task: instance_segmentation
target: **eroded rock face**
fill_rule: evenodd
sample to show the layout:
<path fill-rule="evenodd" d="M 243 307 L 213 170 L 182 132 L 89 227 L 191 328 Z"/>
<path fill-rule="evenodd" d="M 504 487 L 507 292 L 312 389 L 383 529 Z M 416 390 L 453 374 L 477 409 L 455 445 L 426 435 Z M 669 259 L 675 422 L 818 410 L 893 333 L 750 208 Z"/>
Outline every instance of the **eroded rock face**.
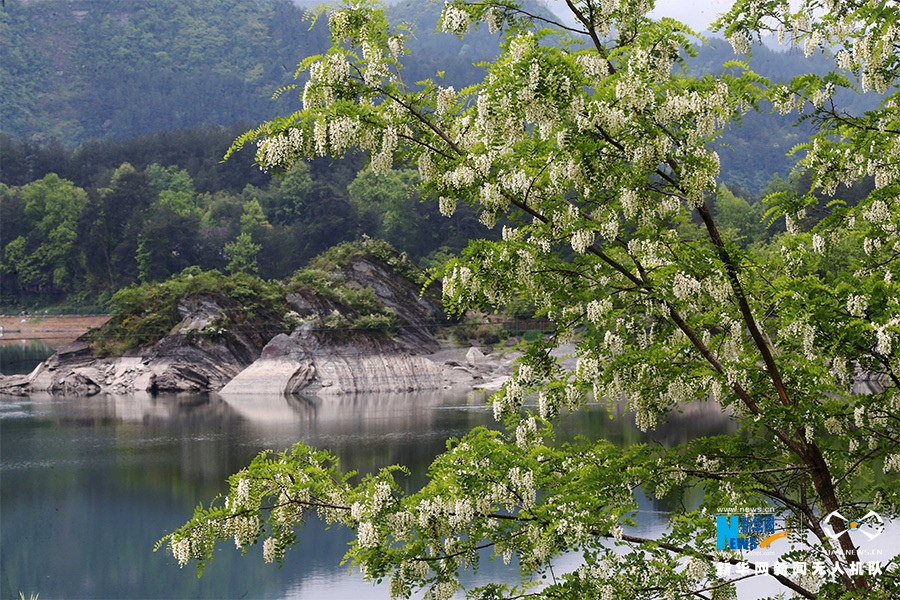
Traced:
<path fill-rule="evenodd" d="M 305 347 L 298 343 L 296 337 L 280 334 L 269 342 L 263 350 L 259 359 L 246 368 L 234 378 L 221 390 L 222 394 L 260 395 L 290 395 L 302 392 L 315 377 L 316 371 L 315 362 L 312 356 Z"/>
<path fill-rule="evenodd" d="M 271 336 L 284 330 L 280 323 L 272 317 L 261 319 L 259 325 L 252 328 L 227 328 L 218 325 L 230 321 L 230 316 L 241 309 L 240 304 L 225 295 L 199 294 L 181 300 L 177 307 L 182 320 L 161 340 L 152 346 L 132 350 L 121 357 L 100 357 L 93 354 L 88 344 L 81 339 L 62 348 L 27 377 L 25 385 L 20 378 L 0 378 L 0 392 L 25 394 L 36 391 L 74 395 L 92 395 L 99 392 L 128 393 L 137 391 L 158 392 L 196 392 L 217 391 L 260 356 L 263 347 Z"/>
<path fill-rule="evenodd" d="M 224 294 L 199 293 L 180 300 L 177 307 L 181 320 L 159 343 L 132 350 L 120 357 L 101 357 L 94 355 L 83 340 L 61 349 L 28 376 L 0 377 L 0 393 L 26 394 L 35 391 L 91 396 L 101 391 L 114 393 L 147 392 L 195 392 L 218 391 L 235 394 L 348 394 L 352 393 L 433 390 L 445 388 L 444 368 L 422 356 L 440 349 L 433 335 L 434 327 L 447 321 L 438 297 L 421 295 L 416 285 L 393 273 L 390 268 L 373 259 L 355 257 L 340 272 L 349 287 L 371 288 L 379 302 L 396 313 L 398 326 L 393 330 L 315 329 L 310 325 L 336 313 L 351 319 L 356 316 L 350 308 L 308 291 L 287 294 L 288 305 L 308 322 L 288 335 L 278 315 L 261 315 L 252 327 L 233 325 L 241 322 L 242 305 Z"/>
<path fill-rule="evenodd" d="M 351 309 L 326 298 L 309 293 L 291 293 L 286 298 L 292 309 L 302 318 L 311 320 L 291 333 L 274 337 L 263 350 L 260 357 L 221 390 L 222 395 L 287 394 L 341 395 L 359 393 L 439 390 L 446 386 L 444 367 L 424 357 L 441 347 L 431 332 L 446 320 L 440 301 L 434 296 L 421 296 L 415 285 L 397 276 L 387 267 L 373 260 L 356 256 L 341 272 L 347 285 L 359 289 L 370 288 L 380 303 L 395 312 L 398 325 L 395 331 L 335 330 L 312 329 L 312 320 L 335 314 L 352 318 Z"/>
<path fill-rule="evenodd" d="M 439 298 L 431 295 L 422 295 L 421 290 L 405 281 L 399 281 L 388 268 L 378 262 L 359 257 L 352 260 L 343 272 L 351 283 L 361 288 L 370 287 L 380 302 L 394 311 L 400 324 L 396 336 L 397 341 L 407 350 L 418 353 L 437 352 L 439 345 L 432 334 L 436 326 L 446 324 L 448 320 Z"/>

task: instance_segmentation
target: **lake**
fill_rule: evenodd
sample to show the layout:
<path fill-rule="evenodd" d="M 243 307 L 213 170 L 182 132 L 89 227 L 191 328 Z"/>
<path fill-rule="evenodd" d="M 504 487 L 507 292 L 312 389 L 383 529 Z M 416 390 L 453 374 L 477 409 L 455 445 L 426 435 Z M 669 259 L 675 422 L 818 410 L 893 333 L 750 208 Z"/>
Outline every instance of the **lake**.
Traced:
<path fill-rule="evenodd" d="M 498 427 L 483 397 L 422 394 L 297 398 L 255 396 L 222 398 L 216 395 L 134 395 L 125 396 L 0 398 L 0 599 L 39 594 L 43 598 L 247 598 L 375 600 L 388 598 L 387 586 L 374 586 L 339 564 L 352 538 L 350 532 L 310 520 L 299 535 L 301 543 L 288 554 L 283 569 L 264 564 L 260 545 L 244 556 L 231 545 L 223 543 L 201 579 L 191 565 L 181 569 L 165 551 L 152 552 L 155 542 L 190 518 L 195 506 L 227 491 L 226 479 L 264 449 L 282 450 L 299 441 L 334 452 L 345 469 L 367 473 L 394 463 L 409 466 L 412 475 L 403 483 L 408 492 L 421 487 L 431 460 L 445 448 L 447 438 L 463 436 L 476 426 Z M 557 429 L 558 439 L 606 438 L 620 445 L 653 440 L 670 446 L 700 436 L 734 432 L 734 425 L 711 405 L 694 404 L 683 414 L 675 414 L 650 436 L 637 430 L 630 415 L 609 417 L 605 407 L 594 406 L 563 418 Z M 3 339 L 0 358 L 4 373 L 28 371 L 53 349 Z M 651 537 L 664 527 L 672 509 L 664 502 L 639 498 L 638 528 L 627 533 Z M 480 573 L 464 575 L 464 584 L 515 581 L 516 566 L 488 560 L 484 553 Z M 768 578 L 753 578 L 739 584 L 739 598 L 749 600 L 783 591 Z M 884 550 L 884 561 L 900 549 L 900 523 L 893 523 L 873 548 Z M 557 574 L 577 568 L 581 558 L 574 554 L 553 560 Z"/>
<path fill-rule="evenodd" d="M 2 540 L 0 596 L 6 598 L 37 593 L 43 598 L 387 598 L 387 588 L 367 584 L 339 564 L 352 536 L 346 530 L 329 529 L 313 519 L 304 528 L 297 551 L 289 552 L 284 569 L 263 563 L 260 547 L 253 547 L 247 557 L 225 544 L 200 580 L 191 566 L 181 569 L 165 551 L 151 552 L 158 539 L 187 520 L 198 502 L 207 502 L 226 489 L 225 480 L 264 449 L 283 449 L 300 440 L 337 454 L 345 468 L 368 472 L 391 463 L 410 466 L 409 490 L 421 486 L 429 462 L 444 448 L 447 438 L 462 436 L 476 426 L 497 426 L 481 399 L 420 394 L 309 399 L 251 397 L 222 399 L 215 395 L 58 397 L 0 398 L 0 533 Z M 648 439 L 628 418 L 609 419 L 604 407 L 568 416 L 561 424 L 561 438 L 603 436 L 622 444 Z M 690 435 L 719 433 L 731 427 L 720 415 L 693 416 L 689 428 L 685 419 L 660 429 L 655 436 L 668 444 L 687 440 Z M 517 576 L 514 567 L 483 560 L 481 572 L 467 581 L 511 580 Z M 666 507 L 649 501 L 642 506 L 641 529 L 648 533 L 664 525 Z"/>

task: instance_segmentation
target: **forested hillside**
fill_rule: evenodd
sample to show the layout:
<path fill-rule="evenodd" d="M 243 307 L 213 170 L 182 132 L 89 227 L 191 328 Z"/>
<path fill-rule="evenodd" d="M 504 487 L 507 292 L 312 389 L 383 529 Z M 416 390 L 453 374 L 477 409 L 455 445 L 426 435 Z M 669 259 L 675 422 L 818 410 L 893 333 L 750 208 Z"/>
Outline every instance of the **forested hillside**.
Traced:
<path fill-rule="evenodd" d="M 452 220 L 447 220 L 410 190 L 419 180 L 415 170 L 396 170 L 386 177 L 375 178 L 359 155 L 333 162 L 326 159 L 300 164 L 283 178 L 274 178 L 252 165 L 252 155 L 246 152 L 223 164 L 219 160 L 240 130 L 206 127 L 118 140 L 97 141 L 72 152 L 58 146 L 41 146 L 0 137 L 0 159 L 11 184 L 0 184 L 2 304 L 44 305 L 61 302 L 95 304 L 109 298 L 115 290 L 133 283 L 164 280 L 188 267 L 255 273 L 267 278 L 285 278 L 333 244 L 366 235 L 383 238 L 426 265 L 463 248 L 470 237 L 489 235 L 467 206 Z"/>
<path fill-rule="evenodd" d="M 287 0 L 191 0 L 140 2 L 121 0 L 7 0 L 0 10 L 0 71 L 4 92 L 0 97 L 0 220 L 0 270 L 3 304 L 102 301 L 117 289 L 136 282 L 162 280 L 190 266 L 257 273 L 268 278 L 287 276 L 332 244 L 365 234 L 384 238 L 413 257 L 431 263 L 461 249 L 469 238 L 498 235 L 483 228 L 466 207 L 448 221 L 416 195 L 417 172 L 399 169 L 384 179 L 363 171 L 364 156 L 301 165 L 281 180 L 255 168 L 251 150 L 238 153 L 223 165 L 221 159 L 233 139 L 252 123 L 297 107 L 296 91 L 272 100 L 272 91 L 292 82 L 296 66 L 305 56 L 323 51 L 327 44 L 325 23 L 304 20 L 304 10 Z M 727 130 L 717 146 L 722 165 L 721 182 L 730 185 L 727 221 L 743 232 L 748 243 L 772 235 L 761 222 L 766 209 L 757 202 L 768 185 L 804 187 L 800 177 L 786 181 L 796 159 L 785 154 L 809 133 L 789 116 L 780 120 L 749 113 L 740 128 Z M 474 31 L 463 40 L 434 31 L 443 3 L 426 0 L 404 0 L 390 8 L 392 21 L 407 23 L 413 36 L 408 45 L 415 58 L 402 76 L 408 85 L 430 77 L 460 90 L 481 77 L 479 62 L 492 60 L 499 49 L 499 35 Z M 749 67 L 777 81 L 811 68 L 827 69 L 825 57 L 804 58 L 800 52 L 778 53 L 762 47 L 755 51 Z M 735 57 L 728 42 L 712 40 L 684 63 L 695 74 L 715 73 Z M 868 107 L 845 97 L 841 102 L 859 113 Z"/>
<path fill-rule="evenodd" d="M 146 3 L 127 0 L 7 0 L 0 10 L 0 75 L 5 93 L 0 98 L 0 118 L 5 134 L 42 141 L 54 139 L 67 146 L 78 145 L 86 140 L 110 136 L 120 138 L 204 124 L 231 125 L 240 122 L 255 122 L 285 111 L 296 95 L 285 95 L 280 102 L 272 102 L 272 91 L 291 82 L 298 63 L 305 57 L 327 49 L 327 26 L 303 18 L 305 10 L 288 0 L 244 0 L 224 3 L 217 0 L 160 0 Z M 403 75 L 411 82 L 434 76 L 439 69 L 458 88 L 474 82 L 479 71 L 472 63 L 494 59 L 500 39 L 487 33 L 475 34 L 463 42 L 449 36 L 435 36 L 434 29 L 443 4 L 424 0 L 407 0 L 394 7 L 395 20 L 409 22 L 416 37 L 409 46 L 423 57 Z"/>
<path fill-rule="evenodd" d="M 227 2 L 204 0 L 137 2 L 125 0 L 37 1 L 8 0 L 0 11 L 0 47 L 4 88 L 1 113 L 5 133 L 45 140 L 56 138 L 66 146 L 105 136 L 125 137 L 200 124 L 227 124 L 273 115 L 272 90 L 293 75 L 299 56 L 319 52 L 326 40 L 322 28 L 311 29 L 301 19 L 303 12 L 288 0 Z"/>

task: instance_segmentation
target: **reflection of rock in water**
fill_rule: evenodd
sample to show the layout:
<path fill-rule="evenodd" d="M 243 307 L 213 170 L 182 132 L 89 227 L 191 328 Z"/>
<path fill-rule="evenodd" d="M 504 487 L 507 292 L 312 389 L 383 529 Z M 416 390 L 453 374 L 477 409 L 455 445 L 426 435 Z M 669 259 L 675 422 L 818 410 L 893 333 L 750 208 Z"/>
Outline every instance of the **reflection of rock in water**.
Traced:
<path fill-rule="evenodd" d="M 437 408 L 452 403 L 466 401 L 457 397 L 450 398 L 439 393 L 413 394 L 349 394 L 338 396 L 265 396 L 253 394 L 223 396 L 226 403 L 239 415 L 254 425 L 267 430 L 282 428 L 325 434 L 378 434 L 415 429 L 429 428 L 434 421 Z"/>
<path fill-rule="evenodd" d="M 672 446 L 685 443 L 700 437 L 731 434 L 737 431 L 737 423 L 715 403 L 709 402 L 691 402 L 681 408 L 681 412 L 670 412 L 652 434 L 652 438 L 666 446 Z"/>
<path fill-rule="evenodd" d="M 47 400 L 61 422 L 77 422 L 84 419 L 94 422 L 108 420 L 130 423 L 220 421 L 224 419 L 237 419 L 238 415 L 231 406 L 215 395 L 209 394 L 166 394 L 154 395 L 139 392 L 131 394 L 98 394 L 90 397 L 78 396 L 68 397 L 64 403 L 59 403 L 59 397 L 46 394 L 32 395 L 31 400 L 40 399 Z"/>

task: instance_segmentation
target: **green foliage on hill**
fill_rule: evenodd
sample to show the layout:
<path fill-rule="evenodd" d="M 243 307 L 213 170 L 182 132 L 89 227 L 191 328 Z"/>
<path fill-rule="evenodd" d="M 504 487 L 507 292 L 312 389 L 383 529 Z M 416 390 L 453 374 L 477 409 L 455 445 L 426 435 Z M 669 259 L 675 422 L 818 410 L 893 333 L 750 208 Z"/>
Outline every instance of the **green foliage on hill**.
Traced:
<path fill-rule="evenodd" d="M 721 162 L 721 178 L 723 183 L 739 186 L 758 197 L 776 173 L 786 178 L 802 155 L 789 156 L 793 148 L 808 140 L 813 130 L 812 122 L 800 121 L 789 115 L 770 114 L 775 111 L 769 103 L 762 103 L 760 112 L 750 112 L 742 116 L 739 125 L 726 128 L 716 146 Z M 817 53 L 807 58 L 799 48 L 774 50 L 762 45 L 754 45 L 752 57 L 735 55 L 730 44 L 721 38 L 713 38 L 696 48 L 697 55 L 686 62 L 692 76 L 717 75 L 723 73 L 723 65 L 730 61 L 744 61 L 750 69 L 774 82 L 785 82 L 802 73 L 827 73 L 833 64 L 833 59 L 823 53 Z M 834 98 L 850 114 L 861 114 L 876 107 L 879 99 L 841 89 Z"/>
<path fill-rule="evenodd" d="M 99 353 L 118 355 L 131 348 L 154 343 L 168 334 L 182 319 L 178 312 L 178 301 L 197 294 L 207 294 L 218 297 L 224 296 L 238 302 L 241 310 L 229 311 L 230 327 L 251 327 L 264 315 L 272 316 L 284 314 L 287 309 L 283 286 L 277 282 L 269 282 L 244 273 L 225 275 L 218 271 L 203 271 L 198 268 L 190 268 L 163 283 L 148 283 L 126 287 L 115 293 L 110 302 L 112 317 L 104 327 L 92 333 L 90 339 L 92 347 Z M 213 335 L 221 330 L 213 326 L 207 333 Z"/>
<path fill-rule="evenodd" d="M 90 342 L 94 350 L 102 354 L 119 355 L 132 348 L 154 343 L 171 333 L 182 318 L 178 311 L 179 301 L 202 293 L 221 300 L 224 307 L 234 304 L 235 310 L 227 310 L 224 317 L 195 335 L 217 335 L 228 329 L 254 328 L 262 321 L 281 320 L 286 329 L 292 329 L 311 317 L 315 320 L 314 329 L 388 330 L 397 325 L 396 313 L 379 301 L 372 289 L 351 282 L 342 271 L 355 259 L 362 258 L 382 264 L 390 271 L 416 285 L 424 285 L 426 274 L 404 255 L 384 241 L 366 238 L 353 242 L 342 243 L 329 249 L 312 261 L 309 267 L 297 271 L 284 281 L 264 279 L 241 271 L 228 275 L 216 270 L 204 271 L 198 267 L 191 267 L 162 282 L 150 282 L 128 286 L 116 292 L 108 303 L 113 316 L 104 327 L 91 333 Z M 339 309 L 325 316 L 299 315 L 291 310 L 286 298 L 289 293 L 307 294 L 332 303 Z"/>
<path fill-rule="evenodd" d="M 137 143 L 121 142 L 119 163 L 127 161 L 136 166 L 178 164 L 190 172 L 200 192 L 212 192 L 223 187 L 239 192 L 238 182 L 250 176 L 259 188 L 264 174 L 237 176 L 238 165 L 218 165 L 222 152 L 209 158 L 203 144 L 221 146 L 215 128 L 187 139 L 176 130 L 203 125 L 232 125 L 263 120 L 285 109 L 298 92 L 293 90 L 273 102 L 272 91 L 293 83 L 301 87 L 305 80 L 292 80 L 297 64 L 307 56 L 323 52 L 328 47 L 325 24 L 303 21 L 304 9 L 286 0 L 246 0 L 224 3 L 208 0 L 195 0 L 131 3 L 118 0 L 40 1 L 8 0 L 0 10 L 0 75 L 5 93 L 0 98 L 0 115 L 7 135 L 49 145 L 49 149 L 24 153 L 35 156 L 27 166 L 23 158 L 8 163 L 16 174 L 33 171 L 33 177 L 4 175 L 4 182 L 23 185 L 52 171 L 82 187 L 91 185 L 79 175 L 106 147 L 97 140 L 156 134 Z M 493 60 L 499 52 L 500 34 L 474 31 L 461 40 L 433 29 L 444 4 L 425 0 L 404 0 L 388 9 L 392 23 L 406 23 L 413 35 L 408 47 L 418 57 L 401 73 L 408 86 L 429 79 L 461 89 L 483 78 L 484 68 L 476 65 Z M 810 134 L 809 125 L 787 117 L 750 113 L 743 117 L 741 126 L 727 129 L 719 143 L 723 183 L 739 186 L 758 196 L 776 172 L 786 177 L 798 158 L 785 155 Z M 760 46 L 749 61 L 749 67 L 774 81 L 786 81 L 801 72 L 826 72 L 829 59 L 823 55 L 806 59 L 799 50 L 781 52 Z M 687 60 L 687 69 L 695 76 L 720 73 L 724 63 L 737 58 L 726 41 L 714 38 L 697 48 L 697 56 Z M 837 99 L 855 115 L 872 108 L 872 100 L 843 90 Z M 83 147 L 66 167 L 62 147 Z M 251 151 L 236 155 L 240 168 L 250 171 Z M 531 13 L 549 15 L 547 9 L 535 3 L 526 7 Z"/>
<path fill-rule="evenodd" d="M 68 147 L 104 137 L 122 138 L 201 125 L 227 125 L 270 118 L 287 105 L 272 101 L 273 91 L 289 83 L 302 58 L 322 52 L 329 46 L 326 26 L 303 20 L 305 9 L 287 0 L 243 0 L 231 3 L 214 0 L 162 0 L 151 2 L 129 2 L 121 0 L 43 0 L 39 2 L 7 0 L 0 9 L 0 78 L 4 83 L 4 93 L 0 99 L 0 118 L 7 134 L 39 141 L 55 139 Z M 428 55 L 405 75 L 411 83 L 444 72 L 446 79 L 461 87 L 476 81 L 482 71 L 472 64 L 496 57 L 500 38 L 484 34 L 463 42 L 434 34 L 433 23 L 443 4 L 418 0 L 408 0 L 393 8 L 394 20 L 409 22 L 417 37 L 413 45 Z"/>
<path fill-rule="evenodd" d="M 238 131 L 203 127 L 124 140 L 102 140 L 72 151 L 53 144 L 40 145 L 0 136 L 0 161 L 3 165 L 0 201 L 3 235 L 0 245 L 0 302 L 9 306 L 45 306 L 61 302 L 102 303 L 121 287 L 140 282 L 162 281 L 194 264 L 205 270 L 244 271 L 269 279 L 286 277 L 335 244 L 366 235 L 383 238 L 415 260 L 432 264 L 464 247 L 468 238 L 485 232 L 468 206 L 451 221 L 441 216 L 411 188 L 417 179 L 413 171 L 401 170 L 379 178 L 364 168 L 363 156 L 356 155 L 335 161 L 325 159 L 299 165 L 279 179 L 250 165 L 251 153 L 240 153 L 222 165 L 221 158 Z M 60 205 L 60 223 L 43 223 L 36 207 Z"/>
<path fill-rule="evenodd" d="M 427 274 L 413 262 L 409 259 L 406 253 L 400 253 L 389 243 L 383 240 L 366 237 L 360 241 L 348 242 L 336 245 L 314 259 L 310 264 L 310 268 L 325 271 L 335 271 L 348 267 L 354 258 L 366 258 L 373 259 L 389 267 L 391 271 L 402 276 L 416 285 L 423 286 L 429 281 Z"/>

